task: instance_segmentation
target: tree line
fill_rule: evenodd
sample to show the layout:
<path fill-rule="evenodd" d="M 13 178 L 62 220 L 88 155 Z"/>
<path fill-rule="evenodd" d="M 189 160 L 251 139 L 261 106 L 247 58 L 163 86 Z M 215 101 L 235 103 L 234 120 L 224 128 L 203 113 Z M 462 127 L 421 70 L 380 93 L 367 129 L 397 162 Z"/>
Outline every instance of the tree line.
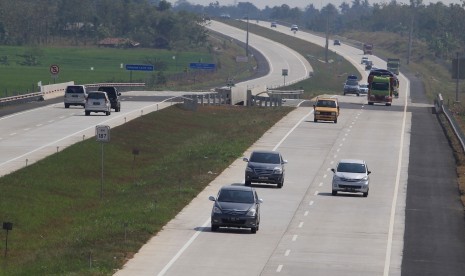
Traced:
<path fill-rule="evenodd" d="M 296 24 L 316 32 L 324 32 L 328 29 L 331 34 L 341 34 L 352 31 L 361 31 L 376 32 L 380 31 L 396 33 L 403 35 L 411 34 L 417 39 L 424 41 L 438 58 L 449 58 L 457 52 L 463 52 L 465 43 L 465 0 L 461 0 L 461 4 L 454 4 L 446 5 L 440 2 L 425 5 L 422 0 L 410 0 L 410 4 L 399 3 L 395 0 L 389 2 L 370 4 L 368 0 L 353 0 L 349 3 L 345 1 L 337 7 L 330 3 L 320 9 L 311 4 L 304 9 L 296 8 L 290 8 L 287 4 L 271 7 L 267 6 L 261 10 L 249 2 L 240 2 L 234 6 L 221 6 L 217 0 L 205 7 L 191 4 L 186 0 L 178 0 L 174 5 L 174 10 L 185 10 L 210 16 L 219 16 L 225 13 L 230 14 L 232 18 L 242 19 L 246 16 L 251 19 L 286 22 L 290 24 Z"/>
<path fill-rule="evenodd" d="M 181 50 L 201 46 L 206 42 L 207 32 L 201 25 L 202 19 L 194 13 L 183 11 L 174 12 L 170 3 L 164 0 L 0 0 L 0 45 L 92 45 L 105 38 L 124 38 L 136 41 L 143 47 Z"/>

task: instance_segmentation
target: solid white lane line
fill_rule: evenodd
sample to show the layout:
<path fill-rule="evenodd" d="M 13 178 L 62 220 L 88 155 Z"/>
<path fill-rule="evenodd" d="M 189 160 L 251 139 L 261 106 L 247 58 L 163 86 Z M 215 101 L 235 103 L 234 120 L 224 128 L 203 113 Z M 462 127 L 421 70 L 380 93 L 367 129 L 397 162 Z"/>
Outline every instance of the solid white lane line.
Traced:
<path fill-rule="evenodd" d="M 160 276 L 164 275 L 167 271 L 182 254 L 193 242 L 202 231 L 196 231 L 196 232 L 189 240 L 177 253 L 170 261 L 158 274 L 158 276 Z M 202 228 L 206 227 L 210 222 L 211 219 L 209 218 L 202 226 Z"/>
<path fill-rule="evenodd" d="M 406 119 L 408 100 L 407 102 L 408 95 L 406 95 L 405 98 L 403 116 L 402 128 L 401 129 L 400 146 L 398 158 L 398 163 L 394 190 L 393 199 L 391 206 L 391 210 L 389 226 L 388 238 L 385 258 L 384 271 L 384 276 L 388 276 L 389 274 L 391 258 L 392 244 L 394 228 L 396 210 L 397 200 L 400 182 L 400 178 L 402 163 L 402 158 L 404 146 L 404 138 L 406 123 L 407 117 Z M 409 86 L 409 82 L 407 82 L 407 94 L 410 91 Z"/>
<path fill-rule="evenodd" d="M 313 109 L 311 112 L 306 115 L 300 120 L 295 125 L 292 129 L 290 129 L 288 133 L 283 137 L 273 149 L 273 151 L 276 151 L 279 147 L 287 138 L 304 120 L 313 113 Z"/>
<path fill-rule="evenodd" d="M 202 231 L 197 231 L 189 240 L 176 254 L 161 271 L 156 275 L 160 276 L 163 276 L 176 261 L 182 254 L 193 242 Z M 278 143 L 273 149 L 274 152 L 285 140 L 305 119 L 313 113 L 313 109 L 311 112 L 307 114 L 295 124 L 295 125 Z M 207 226 L 210 222 L 211 218 L 208 218 L 206 222 L 202 225 L 202 228 Z M 277 272 L 281 271 L 283 265 L 279 265 Z M 297 239 L 297 234 L 293 238 Z"/>

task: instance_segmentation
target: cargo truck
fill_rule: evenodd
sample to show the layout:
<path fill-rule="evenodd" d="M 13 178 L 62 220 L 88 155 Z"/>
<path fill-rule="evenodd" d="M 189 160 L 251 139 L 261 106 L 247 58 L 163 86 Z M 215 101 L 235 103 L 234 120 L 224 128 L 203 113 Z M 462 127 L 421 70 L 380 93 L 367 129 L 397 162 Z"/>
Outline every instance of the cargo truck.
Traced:
<path fill-rule="evenodd" d="M 367 97 L 369 106 L 375 103 L 381 103 L 389 107 L 392 103 L 393 96 L 398 97 L 398 93 L 399 83 L 397 77 L 391 72 L 381 69 L 376 70 L 372 70 L 368 78 L 368 92 Z"/>
<path fill-rule="evenodd" d="M 393 73 L 397 75 L 399 75 L 400 63 L 400 59 L 394 58 L 388 58 L 387 61 L 387 70 L 392 72 Z"/>
<path fill-rule="evenodd" d="M 369 55 L 367 54 L 372 55 L 373 53 L 373 44 L 363 44 L 363 54 L 365 55 Z"/>

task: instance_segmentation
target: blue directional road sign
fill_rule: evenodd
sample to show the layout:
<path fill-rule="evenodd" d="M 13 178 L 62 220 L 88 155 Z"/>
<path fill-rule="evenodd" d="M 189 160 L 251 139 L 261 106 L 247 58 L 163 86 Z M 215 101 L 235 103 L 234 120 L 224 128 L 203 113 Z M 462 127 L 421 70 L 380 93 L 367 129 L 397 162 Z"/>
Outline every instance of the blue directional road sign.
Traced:
<path fill-rule="evenodd" d="M 190 63 L 190 68 L 193 69 L 215 69 L 216 65 L 211 63 Z"/>
<path fill-rule="evenodd" d="M 154 66 L 152 65 L 144 65 L 130 64 L 126 64 L 126 70 L 139 71 L 154 71 Z"/>

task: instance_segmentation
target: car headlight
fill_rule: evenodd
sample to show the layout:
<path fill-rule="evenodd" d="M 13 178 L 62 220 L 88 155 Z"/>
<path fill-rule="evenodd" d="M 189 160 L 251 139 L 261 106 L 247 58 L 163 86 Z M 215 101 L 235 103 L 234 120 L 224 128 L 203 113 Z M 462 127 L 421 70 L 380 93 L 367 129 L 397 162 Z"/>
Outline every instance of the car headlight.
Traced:
<path fill-rule="evenodd" d="M 335 116 L 336 114 L 336 112 L 331 112 L 331 115 Z"/>
<path fill-rule="evenodd" d="M 221 214 L 222 212 L 220 208 L 216 206 L 214 206 L 212 212 L 216 214 Z"/>
<path fill-rule="evenodd" d="M 280 167 L 275 167 L 273 171 L 274 174 L 281 174 L 282 172 L 282 168 Z"/>
<path fill-rule="evenodd" d="M 246 172 L 253 172 L 253 169 L 250 167 L 246 167 Z"/>
<path fill-rule="evenodd" d="M 362 178 L 363 181 L 367 181 L 369 178 L 369 176 L 366 176 Z"/>
<path fill-rule="evenodd" d="M 320 114 L 320 111 L 315 111 L 315 114 L 318 115 Z"/>
<path fill-rule="evenodd" d="M 251 208 L 251 210 L 250 208 L 246 215 L 247 216 L 252 216 L 252 217 L 256 215 L 256 209 L 255 208 Z"/>

